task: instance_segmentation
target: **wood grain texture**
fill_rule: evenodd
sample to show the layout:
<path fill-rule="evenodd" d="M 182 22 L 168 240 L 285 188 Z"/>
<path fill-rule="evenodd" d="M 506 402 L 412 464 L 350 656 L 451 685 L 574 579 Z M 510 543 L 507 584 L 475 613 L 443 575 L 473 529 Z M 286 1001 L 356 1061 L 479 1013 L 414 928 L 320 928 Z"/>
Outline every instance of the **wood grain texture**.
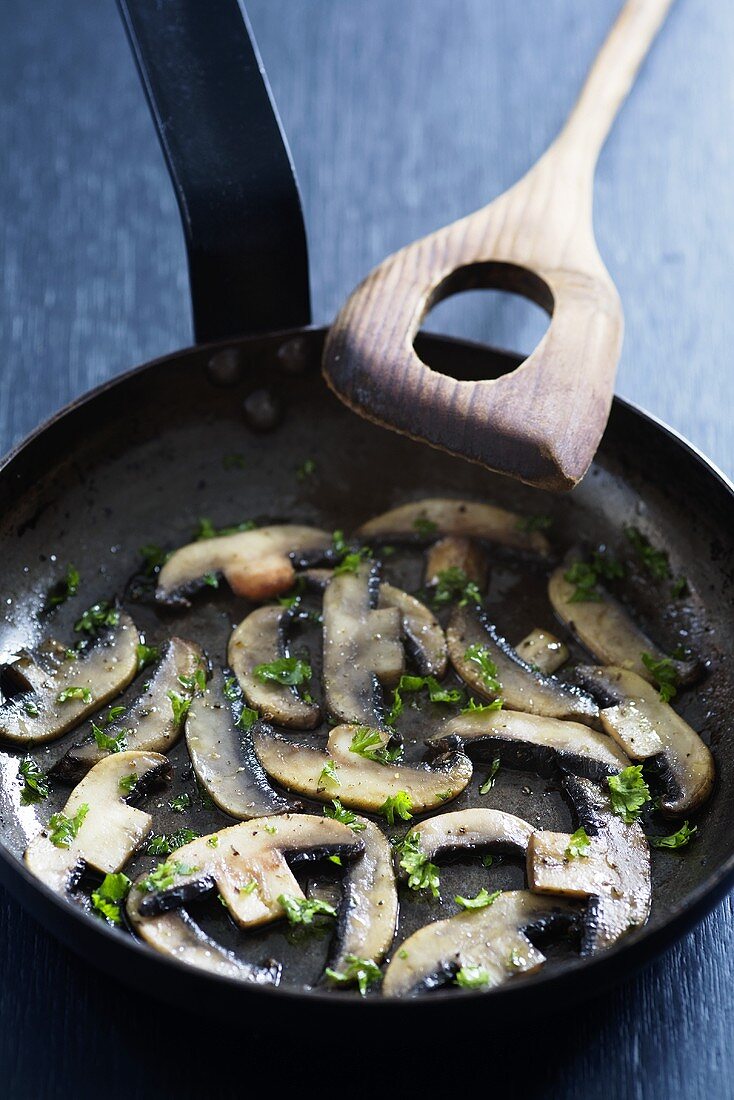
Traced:
<path fill-rule="evenodd" d="M 386 254 L 479 206 L 520 177 L 558 131 L 618 6 L 617 0 L 524 0 L 401 0 L 338 0 L 250 0 L 250 12 L 299 170 L 310 235 L 316 319 L 331 319 L 348 291 Z M 64 400 L 137 361 L 172 349 L 189 339 L 185 260 L 175 205 L 114 6 L 79 0 L 5 0 L 0 7 L 0 349 L 0 442 L 5 449 Z M 623 301 L 627 324 L 617 389 L 683 431 L 729 473 L 734 473 L 731 272 L 734 268 L 733 42 L 734 4 L 679 0 L 633 94 L 623 123 L 614 130 L 600 158 L 596 189 L 596 239 Z M 511 1054 L 508 1035 L 491 1035 L 461 1051 L 463 1088 L 492 1086 L 509 1066 L 519 1078 L 503 1095 L 574 1100 L 681 1100 L 733 1096 L 734 920 L 729 899 L 690 936 L 642 975 L 596 1002 L 532 1025 L 534 1059 Z M 185 1008 L 164 1014 L 68 955 L 4 894 L 0 898 L 0 1075 L 8 1100 L 200 1095 L 213 1076 L 205 1055 L 170 1054 L 176 1036 L 237 1051 L 234 1082 L 255 1085 L 244 1043 L 282 1060 L 282 1036 L 262 1035 L 256 1020 L 203 1026 Z M 526 352 L 531 331 L 512 301 L 446 302 L 441 326 Z M 346 1093 L 349 1081 L 384 1093 L 383 1060 L 333 1048 L 327 1036 L 311 1037 L 306 1052 L 288 1035 L 288 1058 L 302 1083 L 310 1079 L 315 1055 L 331 1068 Z M 448 1057 L 419 1057 L 389 1036 L 404 1068 L 393 1070 L 394 1092 L 405 1077 L 460 1089 Z"/>
<path fill-rule="evenodd" d="M 599 445 L 609 413 L 624 329 L 620 299 L 595 244 L 592 220 L 594 168 L 605 137 L 673 0 L 627 0 L 597 57 L 566 125 L 542 156 L 520 180 L 486 206 L 399 250 L 376 267 L 350 296 L 333 323 L 324 349 L 323 372 L 328 384 L 350 408 L 373 422 L 546 490 L 569 490 L 583 478 Z M 457 292 L 480 286 L 514 291 L 547 308 L 552 320 L 540 343 L 515 370 L 499 378 L 478 381 L 453 378 L 429 368 L 413 347 L 422 322 L 432 305 Z"/>

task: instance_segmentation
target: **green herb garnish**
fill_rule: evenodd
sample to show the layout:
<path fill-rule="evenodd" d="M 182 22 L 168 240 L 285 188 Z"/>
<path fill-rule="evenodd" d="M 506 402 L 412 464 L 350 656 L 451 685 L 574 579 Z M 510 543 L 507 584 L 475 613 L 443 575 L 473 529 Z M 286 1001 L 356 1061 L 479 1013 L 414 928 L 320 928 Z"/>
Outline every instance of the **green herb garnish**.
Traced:
<path fill-rule="evenodd" d="M 491 983 L 490 975 L 486 969 L 473 964 L 466 964 L 459 969 L 454 978 L 454 983 L 462 988 L 469 989 L 473 989 L 488 988 Z"/>
<path fill-rule="evenodd" d="M 317 468 L 315 460 L 307 457 L 296 470 L 296 476 L 297 480 L 302 482 L 313 476 L 315 473 Z"/>
<path fill-rule="evenodd" d="M 517 530 L 523 532 L 530 533 L 534 531 L 541 531 L 549 529 L 552 525 L 553 521 L 551 516 L 547 515 L 529 515 L 520 518 L 515 526 Z"/>
<path fill-rule="evenodd" d="M 285 911 L 285 915 L 291 925 L 312 925 L 316 917 L 322 916 L 333 917 L 337 916 L 335 907 L 326 902 L 316 898 L 306 899 L 293 898 L 282 894 L 277 899 Z"/>
<path fill-rule="evenodd" d="M 467 705 L 460 710 L 460 714 L 467 714 L 487 712 L 495 712 L 501 710 L 503 706 L 503 699 L 498 697 L 491 702 L 485 704 L 477 703 L 474 698 L 470 698 Z"/>
<path fill-rule="evenodd" d="M 641 653 L 641 659 L 643 664 L 652 675 L 659 690 L 659 697 L 664 703 L 668 703 L 676 695 L 679 681 L 679 675 L 672 660 L 667 657 L 657 660 L 648 653 Z"/>
<path fill-rule="evenodd" d="M 58 693 L 56 701 L 61 704 L 78 699 L 86 704 L 92 701 L 92 694 L 90 688 L 79 686 L 73 686 L 64 689 Z"/>
<path fill-rule="evenodd" d="M 48 835 L 52 844 L 59 848 L 69 848 L 72 841 L 77 835 L 89 811 L 88 803 L 82 803 L 74 816 L 70 817 L 60 811 L 52 815 L 49 821 L 48 827 L 50 831 Z"/>
<path fill-rule="evenodd" d="M 625 533 L 644 567 L 656 580 L 665 580 L 672 576 L 667 552 L 653 547 L 648 538 L 636 527 L 630 526 L 625 528 Z"/>
<path fill-rule="evenodd" d="M 429 861 L 427 856 L 422 852 L 420 834 L 414 830 L 406 835 L 395 848 L 400 856 L 400 865 L 408 875 L 408 887 L 413 890 L 429 890 L 434 898 L 439 898 L 439 886 L 440 880 L 438 867 Z"/>
<path fill-rule="evenodd" d="M 435 522 L 431 520 L 425 515 L 421 515 L 416 518 L 413 523 L 413 527 L 420 538 L 427 538 L 438 531 L 438 526 Z"/>
<path fill-rule="evenodd" d="M 436 583 L 432 599 L 434 604 L 440 606 L 456 601 L 461 608 L 469 603 L 481 604 L 482 596 L 476 583 L 469 578 L 464 570 L 457 566 L 452 566 L 447 569 L 439 571 L 436 578 Z"/>
<path fill-rule="evenodd" d="M 62 604 L 77 594 L 81 580 L 79 572 L 73 565 L 68 565 L 64 579 L 56 584 L 49 594 L 46 601 L 46 610 L 50 610 Z"/>
<path fill-rule="evenodd" d="M 133 771 L 125 776 L 121 776 L 118 781 L 118 788 L 123 792 L 128 795 L 132 793 L 137 783 L 138 777 Z"/>
<path fill-rule="evenodd" d="M 381 980 L 381 972 L 379 967 L 373 960 L 363 959 L 349 953 L 345 958 L 345 967 L 343 971 L 338 971 L 327 967 L 324 974 L 336 983 L 349 984 L 356 982 L 361 996 L 366 995 L 368 988 Z"/>
<path fill-rule="evenodd" d="M 393 796 L 389 796 L 383 804 L 379 808 L 378 812 L 384 815 L 390 825 L 394 824 L 396 816 L 403 820 L 410 820 L 413 816 L 411 812 L 412 808 L 412 801 L 409 795 L 404 791 L 399 791 Z"/>
<path fill-rule="evenodd" d="M 486 888 L 481 888 L 477 895 L 472 898 L 468 898 L 456 895 L 454 901 L 462 908 L 466 910 L 482 909 L 492 905 L 497 898 L 502 894 L 503 890 L 496 890 L 492 892 L 487 891 Z"/>
<path fill-rule="evenodd" d="M 340 781 L 338 777 L 335 764 L 332 760 L 328 760 L 321 771 L 318 782 L 318 789 L 322 789 L 328 785 L 340 785 Z"/>
<path fill-rule="evenodd" d="M 642 773 L 642 765 L 632 765 L 620 771 L 618 775 L 608 777 L 608 785 L 613 812 L 629 825 L 638 820 L 641 809 L 651 798 L 649 789 Z"/>
<path fill-rule="evenodd" d="M 590 847 L 591 843 L 584 827 L 580 827 L 570 836 L 569 843 L 565 850 L 565 856 L 569 858 L 588 857 Z"/>
<path fill-rule="evenodd" d="M 359 727 L 355 732 L 349 747 L 349 751 L 365 758 L 384 765 L 395 763 L 402 756 L 403 750 L 402 745 L 398 744 L 388 749 L 389 740 L 385 745 L 381 732 L 377 730 L 372 730 L 367 727 Z"/>
<path fill-rule="evenodd" d="M 157 661 L 160 656 L 160 646 L 150 645 L 139 643 L 136 648 L 137 660 L 137 671 L 140 672 L 149 665 Z"/>
<path fill-rule="evenodd" d="M 47 798 L 49 794 L 48 780 L 46 775 L 32 758 L 26 757 L 20 761 L 18 771 L 18 778 L 23 780 L 23 785 L 20 796 L 22 805 L 27 805 L 41 801 Z"/>
<path fill-rule="evenodd" d="M 343 807 L 339 799 L 333 799 L 331 807 L 325 806 L 323 811 L 325 816 L 332 819 L 347 825 L 355 832 L 363 831 L 365 828 L 365 824 L 358 820 L 357 816 L 351 811 Z"/>
<path fill-rule="evenodd" d="M 171 555 L 156 544 L 147 544 L 139 549 L 139 553 L 143 559 L 144 564 L 143 571 L 146 576 L 152 576 L 157 573 Z"/>
<path fill-rule="evenodd" d="M 75 632 L 94 634 L 105 627 L 112 627 L 118 625 L 120 617 L 120 611 L 108 602 L 102 601 L 93 605 L 84 612 L 74 626 Z"/>
<path fill-rule="evenodd" d="M 166 694 L 171 703 L 174 725 L 179 727 L 188 713 L 192 702 L 191 698 L 185 698 L 173 690 L 169 690 Z"/>
<path fill-rule="evenodd" d="M 198 838 L 199 834 L 189 828 L 183 827 L 170 833 L 156 835 L 149 840 L 146 851 L 151 855 L 169 855 L 175 850 L 180 848 Z"/>
<path fill-rule="evenodd" d="M 92 721 L 91 726 L 95 741 L 99 748 L 112 754 L 121 752 L 125 750 L 127 746 L 127 736 L 128 730 L 124 729 L 115 734 L 109 734 L 102 728 Z"/>
<path fill-rule="evenodd" d="M 263 682 L 273 682 L 283 685 L 296 686 L 311 680 L 312 671 L 309 663 L 295 657 L 281 657 L 271 662 L 258 664 L 254 669 L 255 676 Z"/>
<path fill-rule="evenodd" d="M 487 795 L 493 787 L 496 781 L 496 777 L 500 766 L 500 758 L 498 757 L 493 759 L 490 769 L 486 778 L 479 789 L 479 795 Z"/>
<path fill-rule="evenodd" d="M 490 651 L 484 646 L 476 643 L 469 646 L 464 653 L 464 659 L 470 662 L 479 669 L 481 680 L 491 693 L 499 695 L 502 690 L 502 685 L 498 677 L 498 672 L 496 664 L 491 658 Z"/>
<path fill-rule="evenodd" d="M 183 793 L 171 799 L 168 804 L 171 810 L 175 812 L 183 812 L 191 806 L 191 799 L 188 793 Z"/>
<path fill-rule="evenodd" d="M 121 924 L 120 902 L 124 900 L 129 892 L 131 885 L 131 881 L 123 872 L 106 874 L 100 886 L 91 895 L 92 907 L 107 920 L 116 925 Z"/>
<path fill-rule="evenodd" d="M 429 698 L 432 703 L 455 704 L 462 701 L 463 693 L 460 689 L 446 689 L 432 676 L 423 676 L 403 675 L 393 693 L 393 702 L 386 720 L 386 725 L 394 725 L 404 708 L 403 694 L 409 692 L 414 693 L 426 688 L 429 694 Z"/>
<path fill-rule="evenodd" d="M 690 827 L 688 821 L 685 821 L 678 831 L 668 836 L 648 836 L 648 842 L 653 847 L 661 849 L 678 849 L 687 845 L 697 831 L 697 826 Z"/>

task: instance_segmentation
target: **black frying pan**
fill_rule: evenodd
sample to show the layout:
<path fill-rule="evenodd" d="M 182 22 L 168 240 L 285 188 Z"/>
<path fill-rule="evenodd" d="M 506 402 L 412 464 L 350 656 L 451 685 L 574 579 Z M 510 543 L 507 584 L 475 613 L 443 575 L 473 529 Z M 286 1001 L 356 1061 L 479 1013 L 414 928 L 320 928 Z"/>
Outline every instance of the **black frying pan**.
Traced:
<path fill-rule="evenodd" d="M 143 543 L 183 544 L 202 514 L 220 525 L 248 517 L 348 528 L 393 504 L 431 494 L 486 499 L 529 513 L 551 513 L 558 530 L 618 547 L 624 525 L 642 521 L 696 594 L 682 622 L 658 622 L 658 629 L 689 628 L 693 645 L 711 662 L 703 685 L 681 699 L 682 712 L 713 747 L 718 771 L 717 791 L 699 818 L 695 847 L 654 860 L 654 909 L 649 924 L 593 960 L 551 959 L 545 971 L 487 994 L 436 993 L 411 1003 L 411 1012 L 472 1011 L 481 996 L 481 1024 L 597 991 L 643 964 L 705 914 L 734 881 L 734 735 L 727 721 L 734 701 L 734 677 L 725 657 L 734 650 L 731 604 L 734 491 L 722 476 L 683 440 L 641 411 L 616 398 L 604 440 L 590 473 L 575 492 L 561 499 L 522 486 L 358 420 L 329 393 L 318 372 L 325 331 L 300 328 L 309 320 L 305 241 L 292 171 L 252 49 L 235 3 L 174 0 L 120 0 L 179 195 L 187 239 L 198 346 L 142 366 L 68 407 L 19 446 L 0 467 L 3 502 L 1 528 L 6 600 L 0 631 L 0 656 L 4 661 L 36 632 L 43 597 L 69 561 L 76 564 L 84 579 L 84 594 L 54 614 L 53 633 L 66 638 L 81 606 L 127 592 Z M 237 946 L 256 959 L 279 952 L 286 962 L 285 982 L 277 991 L 213 977 L 168 960 L 51 892 L 28 874 L 20 859 L 37 810 L 20 807 L 16 753 L 0 753 L 0 873 L 5 884 L 58 938 L 110 973 L 146 991 L 222 1013 L 247 1007 L 300 1010 L 310 1000 L 322 1013 L 354 1022 L 356 1012 L 395 1013 L 404 1004 L 310 989 L 323 965 L 326 943 L 293 944 L 277 929 Z M 247 605 L 220 591 L 177 618 L 146 603 L 127 601 L 136 622 L 155 641 L 175 631 L 197 638 L 215 662 L 223 659 L 229 627 L 243 616 Z M 531 569 L 508 589 L 510 573 L 498 561 L 488 601 L 498 622 L 511 621 L 516 632 L 550 621 L 542 573 Z M 436 368 L 466 378 L 495 377 L 518 364 L 515 356 L 436 337 L 421 337 L 420 354 Z M 544 827 L 567 829 L 571 817 L 559 794 L 528 775 L 507 772 L 493 793 L 498 808 L 530 815 L 541 792 Z M 486 872 L 446 869 L 447 896 L 486 885 Z M 400 937 L 440 913 L 405 902 Z M 520 887 L 522 871 L 510 862 L 497 869 L 496 887 Z M 185 747 L 174 749 L 174 793 L 186 787 Z M 179 826 L 182 819 L 167 816 L 165 798 L 155 812 L 156 832 Z M 202 811 L 201 830 L 228 824 L 217 811 Z M 316 464 L 315 476 L 300 482 L 294 473 L 307 457 Z M 51 764 L 75 737 L 73 733 L 46 749 Z M 212 914 L 212 929 L 225 940 L 232 934 L 224 917 Z M 40 810 L 44 818 L 67 798 L 62 788 Z M 263 335 L 238 336 L 245 323 L 253 330 L 281 328 Z M 280 413 L 264 431 L 263 405 Z M 233 452 L 242 456 L 243 468 L 222 461 Z"/>

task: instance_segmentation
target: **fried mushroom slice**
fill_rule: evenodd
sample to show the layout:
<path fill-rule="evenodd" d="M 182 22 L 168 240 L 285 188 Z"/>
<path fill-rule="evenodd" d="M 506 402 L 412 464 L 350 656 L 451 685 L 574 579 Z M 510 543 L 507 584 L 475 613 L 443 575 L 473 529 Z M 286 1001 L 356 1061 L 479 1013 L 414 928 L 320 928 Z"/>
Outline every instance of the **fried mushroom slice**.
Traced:
<path fill-rule="evenodd" d="M 209 836 L 201 837 L 178 849 L 170 859 L 151 875 L 144 877 L 140 885 L 145 895 L 138 906 L 142 917 L 154 916 L 178 908 L 216 888 L 236 924 L 243 928 L 256 927 L 284 916 L 285 910 L 279 897 L 302 900 L 304 895 L 287 862 L 316 861 L 335 854 L 346 862 L 361 855 L 365 845 L 348 826 L 329 818 L 298 814 L 286 815 L 237 824 Z"/>
<path fill-rule="evenodd" d="M 174 551 L 160 571 L 156 593 L 157 601 L 170 605 L 189 606 L 188 594 L 200 585 L 207 575 L 222 573 L 235 594 L 257 603 L 272 598 L 292 587 L 295 579 L 295 564 L 308 564 L 308 560 L 314 553 L 325 552 L 331 546 L 332 538 L 328 532 L 314 528 L 295 525 L 281 525 L 261 528 L 193 542 Z"/>
<path fill-rule="evenodd" d="M 105 874 L 120 871 L 130 856 L 140 847 L 151 831 L 152 816 L 129 803 L 154 787 L 162 785 L 170 779 L 171 771 L 167 757 L 151 752 L 128 751 L 112 755 L 98 762 L 73 790 L 62 812 L 52 817 L 48 825 L 29 845 L 24 855 L 25 862 L 31 872 L 58 894 L 71 891 L 86 866 Z"/>
<path fill-rule="evenodd" d="M 405 538 L 425 540 L 447 535 L 474 538 L 544 555 L 549 553 L 550 548 L 547 538 L 537 530 L 527 531 L 520 515 L 492 505 L 475 502 L 440 498 L 421 500 L 397 507 L 363 524 L 357 531 L 359 537 L 369 540 L 381 540 Z"/>
<path fill-rule="evenodd" d="M 325 591 L 323 601 L 323 681 L 326 704 L 331 716 L 339 722 L 353 722 L 368 726 L 382 726 L 382 695 L 379 684 L 394 688 L 404 670 L 404 655 L 401 640 L 401 615 L 396 607 L 378 608 L 379 572 L 370 562 L 361 562 L 354 572 L 335 573 Z"/>
<path fill-rule="evenodd" d="M 529 839 L 533 832 L 533 826 L 521 818 L 495 809 L 470 809 L 437 815 L 418 823 L 409 832 L 418 836 L 421 851 L 427 859 L 432 861 L 444 855 L 490 848 L 516 855 L 526 853 Z M 400 877 L 407 877 L 405 870 L 401 868 Z"/>
<path fill-rule="evenodd" d="M 255 610 L 238 625 L 231 635 L 228 646 L 228 661 L 250 706 L 262 716 L 288 728 L 311 729 L 318 725 L 321 715 L 317 703 L 305 701 L 298 693 L 295 686 L 264 678 L 259 671 L 260 666 L 270 665 L 287 655 L 286 631 L 292 617 L 288 609 L 277 606 L 267 606 Z"/>
<path fill-rule="evenodd" d="M 503 892 L 492 904 L 482 909 L 463 912 L 453 917 L 426 925 L 403 942 L 399 951 L 395 952 L 386 971 L 382 989 L 385 995 L 395 997 L 412 997 L 450 983 L 464 967 L 482 980 L 482 988 L 490 988 L 504 983 L 522 974 L 534 973 L 546 962 L 545 957 L 528 939 L 527 932 L 546 933 L 568 930 L 578 913 L 577 906 L 562 898 L 545 898 L 524 890 Z"/>
<path fill-rule="evenodd" d="M 578 898 L 589 897 L 581 946 L 581 955 L 587 955 L 612 945 L 629 930 L 647 923 L 651 904 L 650 852 L 646 838 L 639 823 L 627 824 L 612 811 L 608 794 L 597 785 L 585 779 L 566 777 L 564 787 L 590 840 L 588 852 L 578 855 L 570 854 L 571 835 L 548 831 L 537 831 L 531 836 L 527 854 L 527 876 L 531 891 Z"/>
<path fill-rule="evenodd" d="M 355 823 L 360 828 L 359 835 L 365 844 L 363 854 L 348 867 L 343 882 L 343 891 L 334 943 L 328 965 L 330 969 L 338 973 L 346 973 L 349 968 L 349 956 L 380 963 L 389 950 L 396 930 L 398 915 L 398 902 L 391 848 L 381 829 L 366 819 L 358 817 Z"/>
<path fill-rule="evenodd" d="M 560 721 L 520 712 L 491 711 L 485 712 L 478 711 L 456 717 L 445 724 L 438 733 L 428 740 L 427 744 L 442 752 L 458 746 L 474 760 L 488 762 L 499 756 L 503 765 L 536 771 L 543 776 L 554 776 L 563 771 L 597 780 L 619 772 L 629 765 L 630 761 L 610 737 L 592 730 L 578 723 Z"/>
<path fill-rule="evenodd" d="M 400 614 L 403 641 L 418 670 L 421 675 L 431 675 L 440 679 L 445 675 L 447 664 L 447 650 L 445 634 L 438 621 L 426 605 L 413 596 L 386 582 L 381 582 L 379 590 L 378 608 L 396 608 Z"/>
<path fill-rule="evenodd" d="M 434 587 L 439 584 L 442 574 L 458 571 L 483 592 L 486 587 L 489 575 L 489 564 L 486 552 L 478 543 L 469 538 L 456 536 L 446 536 L 431 546 L 427 552 L 425 571 L 425 583 L 427 587 Z"/>
<path fill-rule="evenodd" d="M 473 691 L 490 700 L 501 698 L 506 709 L 527 712 L 550 718 L 596 724 L 598 720 L 598 707 L 590 696 L 576 687 L 544 675 L 525 662 L 477 608 L 458 607 L 453 611 L 447 632 L 448 654 L 457 673 Z M 491 674 L 492 665 L 497 670 Z"/>
<path fill-rule="evenodd" d="M 552 675 L 559 668 L 568 661 L 570 653 L 566 644 L 548 631 L 539 628 L 535 628 L 515 646 L 516 653 L 525 663 L 546 676 Z"/>
<path fill-rule="evenodd" d="M 471 763 L 464 754 L 452 750 L 426 764 L 381 763 L 352 749 L 372 734 L 370 753 L 379 755 L 387 749 L 391 737 L 387 733 L 353 725 L 340 725 L 330 732 L 326 750 L 286 739 L 264 723 L 259 723 L 253 730 L 253 742 L 258 759 L 270 777 L 283 786 L 316 800 L 329 801 L 337 796 L 345 807 L 378 813 L 389 798 L 402 791 L 410 798 L 412 812 L 417 813 L 443 805 L 459 795 L 469 783 L 472 773 Z"/>
<path fill-rule="evenodd" d="M 242 704 L 234 677 L 229 677 L 221 670 L 216 670 L 204 693 L 194 700 L 186 718 L 185 734 L 188 751 L 198 782 L 219 808 L 233 817 L 244 820 L 283 813 L 294 808 L 292 804 L 270 786 L 266 775 L 255 754 L 250 733 L 239 726 L 237 721 L 242 711 Z"/>
<path fill-rule="evenodd" d="M 567 563 L 555 570 L 549 580 L 548 593 L 550 601 L 557 615 L 579 640 L 601 663 L 629 669 L 649 682 L 653 682 L 652 674 L 642 661 L 642 654 L 646 653 L 656 662 L 666 659 L 666 654 L 637 626 L 621 603 L 599 585 L 596 589 L 599 598 L 593 600 L 573 601 L 576 586 L 564 577 L 569 568 Z M 701 672 L 699 662 L 695 660 L 678 661 L 667 657 L 671 661 L 680 682 L 686 684 L 693 682 Z"/>
<path fill-rule="evenodd" d="M 163 645 L 158 663 L 149 676 L 140 694 L 118 719 L 103 727 L 104 743 L 130 750 L 167 753 L 177 741 L 183 729 L 184 715 L 181 706 L 174 706 L 172 696 L 177 696 L 186 702 L 192 698 L 196 687 L 194 676 L 205 668 L 204 654 L 199 645 L 174 636 Z M 112 751 L 120 751 L 100 746 L 93 734 L 69 749 L 52 771 L 63 779 L 77 779 Z"/>
<path fill-rule="evenodd" d="M 577 669 L 577 675 L 587 688 L 597 694 L 602 706 L 600 713 L 602 726 L 633 760 L 656 760 L 666 791 L 661 803 L 661 810 L 668 815 L 687 814 L 701 806 L 710 796 L 715 777 L 715 767 L 711 753 L 698 734 L 668 703 L 662 701 L 658 691 L 633 671 L 618 667 L 584 667 Z"/>
<path fill-rule="evenodd" d="M 186 964 L 216 975 L 261 985 L 279 985 L 282 967 L 274 962 L 259 966 L 245 962 L 206 935 L 186 911 L 182 909 L 147 918 L 141 916 L 139 909 L 143 896 L 139 888 L 146 876 L 141 875 L 130 890 L 126 904 L 126 913 L 132 929 L 139 938 L 159 952 Z"/>
<path fill-rule="evenodd" d="M 14 743 L 29 744 L 54 740 L 94 713 L 126 688 L 137 672 L 137 649 L 139 634 L 130 617 L 125 612 L 119 612 L 116 624 L 98 635 L 91 645 L 77 654 L 53 641 L 47 642 L 36 654 L 26 653 L 3 671 L 3 684 L 8 696 L 0 707 L 0 738 Z"/>

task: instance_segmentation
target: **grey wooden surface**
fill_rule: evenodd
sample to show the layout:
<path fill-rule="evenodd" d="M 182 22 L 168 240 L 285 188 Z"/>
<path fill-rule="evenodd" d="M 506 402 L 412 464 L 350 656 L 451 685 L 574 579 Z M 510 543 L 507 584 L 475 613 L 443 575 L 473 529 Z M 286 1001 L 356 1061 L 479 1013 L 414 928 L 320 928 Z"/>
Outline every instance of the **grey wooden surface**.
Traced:
<path fill-rule="evenodd" d="M 310 238 L 315 320 L 327 322 L 352 285 L 387 252 L 490 199 L 526 170 L 560 126 L 617 6 L 617 0 L 250 0 L 249 9 L 298 167 Z M 1 0 L 0 16 L 0 446 L 4 450 L 69 398 L 125 368 L 189 342 L 184 255 L 173 198 L 112 0 Z M 600 160 L 595 223 L 601 251 L 621 292 L 628 326 L 617 389 L 683 432 L 729 474 L 734 473 L 731 274 L 734 267 L 733 5 L 724 0 L 679 0 Z M 452 1056 L 454 1095 L 499 1088 L 510 1068 L 518 1077 L 503 1095 L 634 1100 L 732 1096 L 734 979 L 732 903 L 728 899 L 700 928 L 636 979 L 588 1006 L 533 1024 L 513 1042 L 489 1035 L 483 1047 Z M 236 1052 L 235 1081 L 253 1084 L 250 1045 L 276 1058 L 278 1082 L 283 1036 L 262 1036 L 256 1019 L 208 1030 L 182 1009 L 174 1015 L 119 988 L 64 951 L 0 891 L 0 1094 L 7 1097 L 186 1096 L 216 1078 L 205 1047 L 221 1038 Z M 381 1095 L 397 1091 L 401 1071 L 381 1080 L 378 1070 L 385 1046 L 397 1053 L 410 1096 L 447 1074 L 454 1037 L 441 1036 L 425 1050 L 403 1037 L 360 1035 L 350 1051 L 335 1050 L 327 1034 L 313 1039 L 302 1082 L 320 1080 L 331 1094 L 358 1095 L 371 1075 Z M 484 296 L 440 307 L 433 325 L 527 351 L 543 327 L 533 310 Z M 176 1036 L 206 1039 L 199 1054 Z"/>

